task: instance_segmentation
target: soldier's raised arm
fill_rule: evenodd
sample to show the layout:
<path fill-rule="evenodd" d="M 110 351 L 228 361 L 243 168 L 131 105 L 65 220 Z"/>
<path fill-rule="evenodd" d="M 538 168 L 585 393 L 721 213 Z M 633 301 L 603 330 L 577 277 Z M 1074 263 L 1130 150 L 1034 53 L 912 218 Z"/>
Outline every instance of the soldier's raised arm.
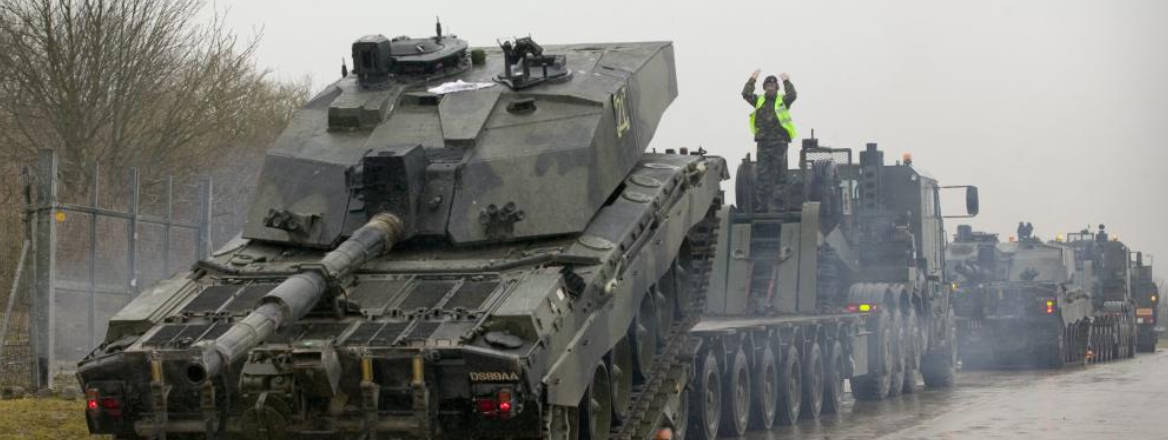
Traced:
<path fill-rule="evenodd" d="M 783 82 L 784 90 L 783 104 L 789 109 L 797 97 L 797 93 L 790 79 L 788 74 L 783 73 L 780 75 Z"/>
<path fill-rule="evenodd" d="M 760 73 L 760 69 L 756 69 L 747 81 L 742 91 L 742 96 L 747 103 L 752 106 L 756 105 L 757 96 L 754 92 L 757 78 Z"/>

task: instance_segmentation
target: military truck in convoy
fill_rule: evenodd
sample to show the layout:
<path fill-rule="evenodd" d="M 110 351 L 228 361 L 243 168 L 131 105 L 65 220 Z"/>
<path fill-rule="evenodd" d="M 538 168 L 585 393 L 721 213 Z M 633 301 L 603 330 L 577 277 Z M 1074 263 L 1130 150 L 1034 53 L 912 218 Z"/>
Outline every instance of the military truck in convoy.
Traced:
<path fill-rule="evenodd" d="M 308 101 L 267 154 L 241 237 L 196 266 L 140 295 L 111 319 L 105 341 L 80 363 L 77 375 L 86 393 L 89 431 L 124 438 L 285 438 L 301 436 L 348 438 L 607 438 L 611 431 L 657 428 L 665 389 L 685 388 L 676 360 L 655 355 L 684 341 L 683 320 L 697 317 L 689 299 L 703 294 L 726 163 L 721 158 L 696 154 L 645 153 L 663 112 L 677 94 L 673 46 L 667 42 L 541 46 L 528 37 L 505 42 L 497 48 L 475 49 L 439 27 L 435 36 L 425 38 L 366 36 L 352 44 L 353 70 Z"/>
<path fill-rule="evenodd" d="M 1121 242 L 1108 239 L 1106 233 L 1093 234 L 1086 231 L 1069 235 L 1067 240 L 1058 239 L 1045 242 L 1020 228 L 1020 235 L 1004 243 L 998 242 L 996 235 L 973 231 L 963 224 L 947 252 L 946 265 L 953 278 L 960 358 L 965 367 L 1037 366 L 1055 368 L 1071 363 L 1114 360 L 1134 355 L 1135 307 L 1128 290 L 1128 252 Z"/>
<path fill-rule="evenodd" d="M 1158 341 L 1158 333 L 1155 328 L 1158 322 L 1159 300 L 1159 292 L 1153 274 L 1153 256 L 1136 251 L 1132 256 L 1131 264 L 1132 294 L 1136 309 L 1135 310 L 1137 329 L 1137 352 L 1154 352 Z"/>
<path fill-rule="evenodd" d="M 813 138 L 803 140 L 798 169 L 788 172 L 788 181 L 780 188 L 786 208 L 777 213 L 751 209 L 755 200 L 754 163 L 748 156 L 738 167 L 736 178 L 736 206 L 724 206 L 716 212 L 718 236 L 702 318 L 689 333 L 695 338 L 694 377 L 690 387 L 690 436 L 701 439 L 740 435 L 751 427 L 766 428 L 774 423 L 787 424 L 841 410 L 845 379 L 858 399 L 875 400 L 917 390 L 919 375 L 929 387 L 951 386 L 956 368 L 956 342 L 950 290 L 943 268 L 945 241 L 940 200 L 941 185 L 909 160 L 888 164 L 876 144 L 868 144 L 853 163 L 851 149 L 823 147 Z M 977 188 L 965 187 L 968 216 L 978 212 Z"/>

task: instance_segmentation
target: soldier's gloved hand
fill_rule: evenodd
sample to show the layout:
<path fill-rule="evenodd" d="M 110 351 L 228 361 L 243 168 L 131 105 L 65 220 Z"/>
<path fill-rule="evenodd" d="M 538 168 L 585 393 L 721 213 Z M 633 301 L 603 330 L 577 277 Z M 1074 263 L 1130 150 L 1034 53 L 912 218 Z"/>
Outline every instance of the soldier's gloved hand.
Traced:
<path fill-rule="evenodd" d="M 751 75 L 751 79 L 753 80 L 757 80 L 757 78 L 759 75 L 761 71 L 761 69 L 756 69 Z"/>
<path fill-rule="evenodd" d="M 780 74 L 780 79 L 785 82 L 788 81 L 789 81 L 790 78 L 788 74 L 784 72 Z"/>

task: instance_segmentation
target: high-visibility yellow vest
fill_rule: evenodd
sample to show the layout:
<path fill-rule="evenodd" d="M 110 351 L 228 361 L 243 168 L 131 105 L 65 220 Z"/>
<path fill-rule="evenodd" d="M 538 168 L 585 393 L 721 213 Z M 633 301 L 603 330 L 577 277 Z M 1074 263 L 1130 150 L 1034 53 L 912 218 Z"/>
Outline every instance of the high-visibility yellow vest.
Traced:
<path fill-rule="evenodd" d="M 788 134 L 790 139 L 793 140 L 797 138 L 797 133 L 789 112 L 786 106 L 783 102 L 782 96 L 775 96 L 775 114 L 781 126 L 785 129 Z M 756 100 L 755 111 L 749 115 L 750 127 L 753 134 L 757 134 L 758 130 L 756 123 L 756 115 L 765 102 L 765 95 L 759 95 Z"/>

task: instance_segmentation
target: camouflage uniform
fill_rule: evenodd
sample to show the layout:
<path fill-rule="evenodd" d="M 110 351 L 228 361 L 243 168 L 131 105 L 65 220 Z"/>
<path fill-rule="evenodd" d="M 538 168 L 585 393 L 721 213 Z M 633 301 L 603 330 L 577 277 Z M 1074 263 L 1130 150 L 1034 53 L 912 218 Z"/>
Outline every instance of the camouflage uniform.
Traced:
<path fill-rule="evenodd" d="M 755 136 L 757 151 L 755 205 L 757 210 L 777 211 L 782 205 L 781 192 L 777 190 L 778 186 L 785 181 L 785 173 L 787 166 L 787 149 L 791 140 L 789 134 L 780 124 L 775 114 L 774 97 L 766 97 L 764 104 L 757 110 L 756 121 L 758 130 Z M 753 109 L 759 96 L 755 94 L 755 79 L 751 78 L 746 82 L 741 95 Z M 787 79 L 783 84 L 783 104 L 789 109 L 797 97 L 796 91 L 791 82 Z"/>

